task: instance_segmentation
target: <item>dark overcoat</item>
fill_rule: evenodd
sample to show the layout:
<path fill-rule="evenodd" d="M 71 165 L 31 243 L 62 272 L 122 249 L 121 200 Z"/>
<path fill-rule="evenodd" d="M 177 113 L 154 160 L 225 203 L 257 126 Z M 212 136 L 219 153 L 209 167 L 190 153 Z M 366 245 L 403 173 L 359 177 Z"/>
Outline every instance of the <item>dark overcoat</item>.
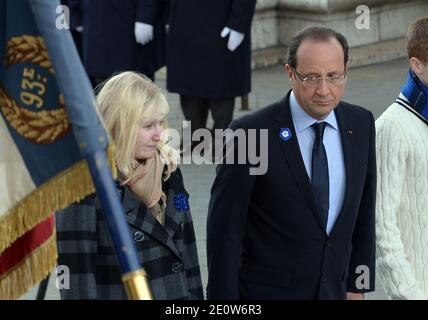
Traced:
<path fill-rule="evenodd" d="M 103 78 L 109 76 L 113 73 L 128 70 L 134 70 L 149 75 L 165 65 L 166 32 L 165 28 L 167 19 L 166 0 L 87 0 L 69 0 L 72 26 L 78 24 L 79 19 L 84 28 L 82 36 L 83 62 L 87 71 L 90 76 Z M 134 30 L 134 25 L 136 21 L 154 25 L 154 39 L 144 46 L 136 42 Z"/>
<path fill-rule="evenodd" d="M 248 94 L 251 89 L 251 24 L 255 8 L 256 0 L 170 0 L 170 9 L 168 38 L 167 65 L 168 70 L 167 87 L 169 91 L 185 95 L 212 98 L 229 98 Z M 225 26 L 245 34 L 245 38 L 239 47 L 233 52 L 229 51 L 227 47 L 228 38 L 221 38 L 220 34 Z"/>

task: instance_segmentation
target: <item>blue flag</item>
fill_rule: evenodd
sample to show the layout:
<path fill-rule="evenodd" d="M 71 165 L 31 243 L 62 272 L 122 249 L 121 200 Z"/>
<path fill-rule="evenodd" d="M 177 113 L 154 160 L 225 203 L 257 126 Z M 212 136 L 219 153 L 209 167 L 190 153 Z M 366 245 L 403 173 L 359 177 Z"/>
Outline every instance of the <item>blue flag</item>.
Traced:
<path fill-rule="evenodd" d="M 57 26 L 58 12 L 53 10 L 52 2 L 60 5 L 59 1 L 23 1 L 0 0 L 0 215 L 0 299 L 15 299 L 50 273 L 56 262 L 55 232 L 52 217 L 53 212 L 81 199 L 95 191 L 84 156 L 101 150 L 109 150 L 109 158 L 113 169 L 113 148 L 95 108 L 92 88 L 78 57 L 70 32 L 66 28 L 59 31 Z M 36 19 L 33 11 L 35 2 L 38 6 Z"/>

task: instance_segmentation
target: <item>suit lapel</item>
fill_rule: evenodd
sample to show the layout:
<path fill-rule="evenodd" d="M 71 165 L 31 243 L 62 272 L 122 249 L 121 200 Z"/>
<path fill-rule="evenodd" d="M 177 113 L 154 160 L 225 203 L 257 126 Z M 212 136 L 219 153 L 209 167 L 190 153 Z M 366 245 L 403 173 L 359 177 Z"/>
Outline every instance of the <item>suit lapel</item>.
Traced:
<path fill-rule="evenodd" d="M 292 120 L 289 102 L 290 91 L 280 104 L 279 108 L 277 108 L 275 115 L 275 128 L 273 133 L 279 144 L 283 154 L 299 188 L 304 196 L 307 203 L 313 213 L 315 218 L 318 222 L 321 228 L 325 233 L 325 229 L 322 222 L 320 214 L 317 212 L 312 193 L 311 185 L 301 154 L 294 125 Z M 289 128 L 292 134 L 291 138 L 285 141 L 280 137 L 280 131 L 284 128 Z"/>

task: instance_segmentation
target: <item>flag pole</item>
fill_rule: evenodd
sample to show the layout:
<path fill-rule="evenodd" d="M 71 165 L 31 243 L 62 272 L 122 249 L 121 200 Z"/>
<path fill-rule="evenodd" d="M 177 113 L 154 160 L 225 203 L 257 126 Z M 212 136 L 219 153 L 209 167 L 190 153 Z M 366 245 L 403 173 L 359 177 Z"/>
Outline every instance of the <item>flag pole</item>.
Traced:
<path fill-rule="evenodd" d="M 60 30 L 56 24 L 59 15 L 56 10 L 60 4 L 59 0 L 29 0 L 39 30 L 43 37 L 53 65 L 58 86 L 63 94 L 70 122 L 73 128 L 73 132 L 79 145 L 82 156 L 86 158 L 95 187 L 101 203 L 103 213 L 106 219 L 122 273 L 122 280 L 129 299 L 137 300 L 151 300 L 153 297 L 146 272 L 141 268 L 135 248 L 115 186 L 105 151 L 108 145 L 108 138 L 95 110 L 94 105 L 94 98 L 91 85 L 76 50 L 69 30 Z M 92 112 L 87 112 L 87 108 L 94 108 Z"/>
<path fill-rule="evenodd" d="M 104 151 L 100 151 L 87 156 L 87 160 L 90 170 L 110 232 L 111 236 L 122 271 L 122 280 L 129 299 L 134 300 L 152 300 L 153 296 L 149 286 L 148 278 L 144 269 L 140 268 L 139 262 L 129 230 L 121 204 L 118 197 L 117 191 L 112 178 L 108 162 Z"/>

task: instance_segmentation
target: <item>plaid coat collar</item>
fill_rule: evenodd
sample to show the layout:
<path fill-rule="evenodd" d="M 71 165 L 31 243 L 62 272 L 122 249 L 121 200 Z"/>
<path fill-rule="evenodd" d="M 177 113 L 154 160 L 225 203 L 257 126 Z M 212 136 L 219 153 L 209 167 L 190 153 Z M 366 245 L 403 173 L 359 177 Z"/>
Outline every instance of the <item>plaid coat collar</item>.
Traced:
<path fill-rule="evenodd" d="M 173 241 L 173 237 L 177 231 L 181 229 L 183 218 L 185 214 L 190 214 L 188 210 L 184 211 L 179 211 L 174 204 L 174 197 L 179 193 L 189 196 L 184 187 L 179 175 L 174 172 L 171 176 L 168 181 L 163 184 L 163 189 L 167 196 L 167 204 L 165 214 L 165 223 L 163 227 L 148 210 L 142 201 L 127 187 L 124 188 L 123 202 L 122 203 L 125 213 L 127 222 L 137 228 L 145 232 L 169 248 L 177 257 L 181 259 L 181 255 Z"/>

